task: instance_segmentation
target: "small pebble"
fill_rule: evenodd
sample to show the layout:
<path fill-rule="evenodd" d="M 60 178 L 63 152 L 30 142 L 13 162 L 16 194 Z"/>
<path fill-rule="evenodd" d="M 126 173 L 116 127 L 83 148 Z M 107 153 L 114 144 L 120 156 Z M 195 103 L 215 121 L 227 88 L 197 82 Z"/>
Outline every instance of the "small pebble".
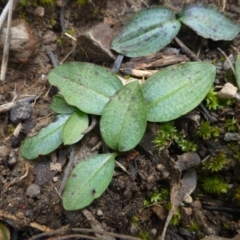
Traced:
<path fill-rule="evenodd" d="M 9 60 L 11 60 L 15 62 L 26 63 L 28 62 L 35 52 L 37 47 L 37 41 L 31 30 L 30 26 L 29 25 L 25 20 L 21 19 L 16 19 L 12 21 L 11 30 L 10 51 L 11 56 L 10 54 Z M 3 48 L 5 40 L 7 29 L 5 26 L 1 31 L 0 38 L 0 48 Z"/>
<path fill-rule="evenodd" d="M 39 6 L 34 10 L 34 15 L 38 17 L 44 17 L 45 9 L 43 7 Z"/>
<path fill-rule="evenodd" d="M 17 103 L 17 104 L 12 110 L 11 108 L 10 114 L 10 118 L 12 122 L 16 123 L 29 118 L 31 114 L 31 104 L 28 102 L 19 102 L 21 103 Z"/>
<path fill-rule="evenodd" d="M 97 215 L 98 216 L 102 216 L 103 214 L 103 212 L 99 209 L 98 208 Z"/>
<path fill-rule="evenodd" d="M 224 139 L 226 141 L 239 141 L 240 139 L 240 134 L 236 133 L 233 133 L 229 132 L 225 134 Z"/>
<path fill-rule="evenodd" d="M 57 37 L 57 36 L 53 31 L 49 30 L 43 35 L 42 40 L 43 44 L 48 45 L 56 41 Z"/>
<path fill-rule="evenodd" d="M 39 185 L 35 184 L 31 184 L 27 189 L 26 191 L 26 195 L 31 198 L 37 197 L 40 193 L 40 189 Z"/>
<path fill-rule="evenodd" d="M 152 228 L 150 232 L 154 237 L 157 233 L 157 229 L 153 228 L 153 230 Z"/>
<path fill-rule="evenodd" d="M 193 201 L 192 197 L 190 195 L 186 195 L 183 201 L 185 202 L 183 203 L 191 204 Z"/>
<path fill-rule="evenodd" d="M 223 87 L 219 92 L 219 94 L 218 94 L 220 98 L 225 99 L 230 99 L 235 97 L 237 93 L 237 87 L 236 87 L 232 84 L 230 83 L 226 83 Z"/>
<path fill-rule="evenodd" d="M 9 148 L 6 146 L 0 146 L 0 154 L 1 152 L 0 159 L 0 164 L 1 162 L 2 161 L 3 161 L 7 159 L 10 153 L 10 148 Z"/>
<path fill-rule="evenodd" d="M 231 69 L 231 64 L 230 66 L 229 59 L 232 65 L 234 65 L 235 61 L 233 55 L 231 54 L 228 58 L 228 59 L 224 61 L 223 65 L 223 69 L 226 71 L 230 69 Z"/>

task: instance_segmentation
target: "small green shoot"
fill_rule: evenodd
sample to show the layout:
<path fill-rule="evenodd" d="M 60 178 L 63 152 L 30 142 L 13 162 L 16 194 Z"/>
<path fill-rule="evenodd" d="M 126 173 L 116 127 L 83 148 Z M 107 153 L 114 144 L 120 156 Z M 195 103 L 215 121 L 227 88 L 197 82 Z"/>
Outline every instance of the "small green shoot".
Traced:
<path fill-rule="evenodd" d="M 149 235 L 146 231 L 141 231 L 139 235 L 140 239 L 145 240 L 150 240 L 151 239 Z"/>
<path fill-rule="evenodd" d="M 231 132 L 231 131 L 233 132 L 238 130 L 238 122 L 236 118 L 230 118 L 232 119 L 227 119 L 224 124 L 224 127 L 226 130 Z"/>
<path fill-rule="evenodd" d="M 198 131 L 197 130 L 197 135 L 198 135 L 204 139 L 208 139 L 214 137 L 218 137 L 220 133 L 220 132 L 219 128 L 214 126 L 210 126 L 210 122 L 208 121 L 204 122 L 202 122 Z"/>
<path fill-rule="evenodd" d="M 206 101 L 206 105 L 209 110 L 215 110 L 219 108 L 220 108 L 219 98 L 218 96 L 218 92 L 214 91 L 214 89 L 212 86 L 211 88 L 207 95 L 205 99 Z"/>
<path fill-rule="evenodd" d="M 191 232 L 193 232 L 193 233 L 198 231 L 200 227 L 199 227 L 198 223 L 194 222 L 196 221 L 191 221 L 189 225 L 187 225 L 187 229 Z"/>
<path fill-rule="evenodd" d="M 179 224 L 181 217 L 181 213 L 179 208 L 178 207 L 174 214 L 170 222 L 171 225 L 173 226 L 177 226 Z M 171 203 L 168 203 L 166 206 L 166 208 L 170 211 L 172 207 Z"/>
<path fill-rule="evenodd" d="M 203 162 L 203 169 L 208 170 L 210 170 L 212 172 L 216 172 L 221 171 L 226 163 L 227 163 L 226 158 L 226 154 L 222 152 L 220 153 L 216 156 L 215 157 L 211 157 L 211 158 Z"/>
<path fill-rule="evenodd" d="M 235 188 L 234 193 L 234 199 L 238 206 L 240 206 L 240 187 L 239 186 Z"/>
<path fill-rule="evenodd" d="M 220 179 L 219 177 L 207 177 L 203 179 L 203 181 L 202 186 L 205 191 L 211 194 L 217 194 L 226 193 L 228 190 L 228 184 Z"/>
<path fill-rule="evenodd" d="M 166 188 L 161 189 L 160 191 L 156 192 L 151 195 L 149 200 L 144 199 L 144 207 L 148 207 L 154 204 L 166 204 L 164 203 L 168 202 L 170 194 L 168 189 Z"/>

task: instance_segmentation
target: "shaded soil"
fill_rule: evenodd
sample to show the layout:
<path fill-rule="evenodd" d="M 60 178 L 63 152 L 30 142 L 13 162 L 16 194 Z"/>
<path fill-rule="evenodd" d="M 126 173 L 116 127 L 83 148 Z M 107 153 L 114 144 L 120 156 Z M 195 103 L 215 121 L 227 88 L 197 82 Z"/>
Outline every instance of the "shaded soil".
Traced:
<path fill-rule="evenodd" d="M 53 67 L 45 48 L 46 45 L 50 46 L 58 61 L 87 61 L 100 64 L 112 68 L 113 61 L 102 59 L 97 61 L 82 52 L 79 46 L 81 42 L 76 42 L 62 33 L 60 18 L 61 6 L 45 5 L 38 1 L 36 5 L 30 3 L 25 6 L 18 4 L 14 13 L 14 19 L 22 18 L 27 21 L 37 40 L 36 51 L 32 57 L 26 63 L 16 62 L 14 57 L 10 57 L 6 81 L 0 85 L 0 103 L 3 104 L 32 95 L 38 96 L 35 102 L 31 102 L 31 116 L 27 119 L 21 121 L 22 127 L 20 132 L 16 134 L 15 130 L 19 123 L 11 121 L 9 111 L 0 114 L 0 147 L 1 151 L 0 166 L 0 220 L 10 231 L 12 239 L 29 239 L 41 233 L 61 229 L 52 236 L 44 236 L 36 239 L 59 239 L 58 235 L 71 239 L 69 235 L 79 233 L 87 235 L 74 239 L 87 239 L 88 235 L 100 240 L 100 236 L 93 233 L 83 233 L 80 228 L 93 229 L 99 227 L 104 231 L 117 233 L 144 239 L 157 239 L 163 228 L 168 211 L 166 201 L 169 202 L 169 195 L 163 202 L 153 199 L 154 194 L 159 193 L 163 189 L 170 189 L 173 170 L 167 168 L 169 159 L 176 161 L 183 152 L 174 142 L 168 144 L 168 152 L 160 153 L 154 146 L 152 142 L 159 128 L 159 124 L 149 124 L 147 132 L 142 142 L 133 150 L 123 154 L 116 159 L 127 169 L 129 175 L 116 165 L 113 179 L 109 187 L 104 194 L 84 210 L 72 211 L 65 211 L 62 206 L 61 199 L 58 192 L 70 154 L 70 147 L 61 147 L 53 154 L 41 157 L 34 161 L 25 161 L 20 154 L 20 147 L 22 142 L 26 137 L 36 133 L 54 119 L 54 113 L 50 110 L 49 106 L 56 89 L 52 88 L 47 81 L 47 76 Z M 210 113 L 215 120 L 213 125 L 220 128 L 220 136 L 204 139 L 197 135 L 198 126 L 191 116 L 198 116 L 201 122 L 207 118 L 201 107 L 175 121 L 176 128 L 190 140 L 197 144 L 197 152 L 203 161 L 209 156 L 214 156 L 224 152 L 227 162 L 222 170 L 217 175 L 228 184 L 228 192 L 224 194 L 210 194 L 203 190 L 202 185 L 204 177 L 212 176 L 212 173 L 204 170 L 201 163 L 197 169 L 198 179 L 198 185 L 192 196 L 192 201 L 182 203 L 179 209 L 181 213 L 181 219 L 176 226 L 170 225 L 167 232 L 166 239 L 202 239 L 207 235 L 211 235 L 231 238 L 239 233 L 240 221 L 239 154 L 240 149 L 237 141 L 228 142 L 223 139 L 228 130 L 224 126 L 226 119 L 234 118 L 239 122 L 240 117 L 238 101 L 230 105 Z M 100 22 L 108 23 L 114 36 L 124 23 L 137 11 L 145 7 L 150 2 L 133 0 L 119 1 L 105 0 L 107 1 L 89 1 L 86 5 L 82 6 L 75 1 L 70 1 L 65 7 L 65 27 L 68 33 L 77 38 L 84 32 Z M 235 84 L 234 76 L 231 70 L 226 70 L 222 67 L 223 55 L 216 48 L 221 48 L 228 56 L 232 54 L 236 56 L 239 44 L 239 37 L 231 42 L 214 42 L 205 40 L 197 36 L 191 30 L 183 28 L 178 36 L 193 52 L 198 53 L 201 60 L 212 61 L 218 66 L 217 86 L 222 86 L 227 79 Z M 97 126 L 93 131 L 89 133 L 76 145 L 75 164 L 86 157 L 99 153 L 105 152 L 103 147 L 95 148 L 102 140 Z M 232 1 L 228 1 L 223 12 L 238 22 L 240 5 Z M 182 8 L 182 1 L 152 1 L 151 5 L 159 5 L 164 4 L 178 11 Z M 38 5 L 44 7 L 45 13 L 43 17 L 38 16 L 34 12 Z M 202 3 L 213 4 L 222 10 L 224 2 L 216 1 L 202 1 Z M 61 168 L 54 171 L 50 169 L 50 163 L 60 163 Z M 170 47 L 180 48 L 174 41 Z M 106 232 L 101 239 L 108 239 Z M 128 239 L 120 236 L 114 239 Z M 196 223 L 198 227 L 194 228 L 192 223 Z M 3 0 L 0 7 L 4 6 Z M 234 131 L 239 133 L 239 128 Z M 130 60 L 126 58 L 125 63 Z"/>

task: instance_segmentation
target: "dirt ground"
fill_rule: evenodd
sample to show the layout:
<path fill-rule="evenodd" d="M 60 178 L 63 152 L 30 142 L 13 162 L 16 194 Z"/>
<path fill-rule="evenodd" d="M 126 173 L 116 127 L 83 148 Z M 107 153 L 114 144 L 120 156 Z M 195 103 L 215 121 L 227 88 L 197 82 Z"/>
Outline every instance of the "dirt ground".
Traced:
<path fill-rule="evenodd" d="M 150 5 L 167 5 L 177 12 L 184 6 L 195 2 L 174 0 L 166 1 L 115 0 L 87 1 L 84 6 L 73 0 L 65 5 L 64 24 L 66 31 L 77 39 L 77 42 L 62 33 L 60 18 L 62 7 L 62 1 L 56 1 L 58 4 L 49 4 L 40 1 L 19 1 L 13 14 L 15 20 L 24 19 L 30 27 L 33 34 L 33 47 L 22 51 L 30 51 L 30 56 L 24 59 L 15 55 L 14 51 L 10 52 L 9 64 L 5 82 L 0 82 L 0 101 L 1 105 L 34 95 L 35 100 L 16 111 L 12 110 L 0 112 L 0 232 L 7 227 L 12 238 L 0 238 L 17 240 L 26 239 L 158 239 L 162 231 L 168 212 L 166 202 L 161 202 L 155 195 L 164 189 L 169 191 L 173 172 L 168 169 L 171 159 L 175 161 L 184 152 L 175 144 L 169 144 L 166 151 L 160 152 L 154 147 L 152 142 L 159 128 L 159 124 L 149 124 L 147 133 L 141 143 L 133 150 L 119 156 L 117 160 L 128 170 L 129 174 L 116 165 L 113 180 L 105 193 L 84 210 L 74 211 L 64 211 L 58 192 L 70 154 L 70 147 L 63 146 L 53 153 L 33 161 L 25 161 L 20 154 L 21 143 L 27 136 L 35 134 L 44 126 L 55 118 L 49 107 L 56 90 L 49 85 L 46 77 L 53 67 L 46 49 L 48 45 L 59 63 L 73 61 L 86 61 L 112 68 L 115 57 L 114 53 L 102 55 L 95 51 L 90 54 L 87 49 L 83 50 L 88 43 L 80 37 L 97 24 L 103 23 L 109 26 L 109 36 L 113 36 L 134 13 Z M 223 170 L 218 173 L 219 177 L 228 183 L 228 193 L 210 194 L 202 189 L 202 179 L 212 173 L 204 171 L 201 164 L 197 167 L 198 184 L 192 195 L 192 200 L 182 202 L 179 208 L 180 221 L 169 225 L 165 239 L 181 240 L 202 239 L 206 236 L 214 235 L 213 239 L 227 239 L 236 236 L 240 239 L 240 180 L 239 175 L 240 169 L 238 141 L 227 142 L 223 138 L 228 131 L 224 127 L 226 119 L 233 118 L 240 122 L 239 102 L 236 102 L 229 106 L 210 112 L 214 119 L 214 125 L 220 128 L 220 136 L 205 140 L 198 136 L 196 122 L 191 116 L 198 116 L 200 121 L 207 119 L 200 107 L 175 121 L 178 130 L 197 144 L 197 152 L 201 160 L 224 152 L 228 161 Z M 228 79 L 235 84 L 232 70 L 223 67 L 224 57 L 219 48 L 228 56 L 232 53 L 235 58 L 239 50 L 239 37 L 230 42 L 214 42 L 200 38 L 190 30 L 185 28 L 177 35 L 187 46 L 203 60 L 213 61 L 218 68 L 216 85 L 221 86 Z M 102 141 L 98 127 L 88 134 L 76 145 L 75 162 L 97 153 L 104 152 L 103 147 L 92 149 Z M 240 21 L 240 2 L 234 1 L 196 1 L 214 6 L 236 21 Z M 185 60 L 189 58 L 173 40 L 170 46 L 178 49 Z M 61 163 L 61 169 L 57 171 L 50 170 L 50 163 Z M 0 1 L 0 8 L 5 7 L 6 1 Z M 109 232 L 127 235 L 109 235 Z M 131 59 L 125 59 L 124 64 L 128 63 Z M 101 236 L 96 229 L 105 233 Z M 27 119 L 22 115 L 30 113 Z M 99 33 L 99 38 L 107 36 Z M 88 233 L 86 229 L 96 230 Z M 44 8 L 44 15 L 40 14 Z"/>

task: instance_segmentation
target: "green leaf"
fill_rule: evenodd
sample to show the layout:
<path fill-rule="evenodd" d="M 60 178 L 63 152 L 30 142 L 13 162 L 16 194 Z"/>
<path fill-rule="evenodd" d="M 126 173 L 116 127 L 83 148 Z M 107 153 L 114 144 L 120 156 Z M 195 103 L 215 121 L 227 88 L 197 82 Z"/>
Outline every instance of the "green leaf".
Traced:
<path fill-rule="evenodd" d="M 93 64 L 77 62 L 73 62 L 69 63 L 66 63 L 58 66 L 52 70 L 48 78 L 50 83 L 51 84 L 58 87 L 60 91 L 60 93 L 64 98 L 68 104 L 75 106 L 84 112 L 91 114 L 101 115 L 104 107 L 107 102 L 112 95 L 123 86 L 120 80 L 112 73 L 108 70 L 102 67 Z"/>
<path fill-rule="evenodd" d="M 236 68 L 235 66 L 236 70 L 236 80 L 239 91 L 240 89 L 240 55 L 237 55 L 236 64 Z"/>
<path fill-rule="evenodd" d="M 64 209 L 69 210 L 76 210 L 81 209 L 87 206 L 95 199 L 102 195 L 102 194 L 107 188 L 111 181 L 113 175 L 115 162 L 114 159 L 116 155 L 115 153 L 111 154 L 102 154 L 96 155 L 85 160 L 81 162 L 74 168 L 69 177 L 63 194 L 63 203 Z"/>
<path fill-rule="evenodd" d="M 235 38 L 239 34 L 240 30 L 240 25 L 232 21 L 214 8 L 209 6 L 197 5 L 190 5 L 181 12 L 178 16 L 179 20 L 189 27 L 193 29 L 199 35 L 205 38 L 210 38 L 214 40 L 231 40 Z"/>
<path fill-rule="evenodd" d="M 186 114 L 200 104 L 209 91 L 215 78 L 216 72 L 215 66 L 209 63 L 199 62 L 193 62 L 189 63 L 179 64 L 168 67 L 156 73 L 150 77 L 148 79 L 143 85 L 142 89 L 144 97 L 147 103 L 147 120 L 154 122 L 166 122 L 177 118 L 184 114 Z"/>
<path fill-rule="evenodd" d="M 62 131 L 64 123 L 66 122 L 69 117 L 69 115 L 58 115 L 56 121 L 52 123 L 41 129 L 37 136 L 30 137 L 26 138 L 23 143 L 21 149 L 21 153 L 23 157 L 29 160 L 35 159 L 36 158 L 40 155 L 45 155 L 50 153 L 60 146 L 62 142 Z"/>
<path fill-rule="evenodd" d="M 120 32 L 113 40 L 111 48 L 120 53 L 126 56 L 131 57 L 135 57 L 146 56 L 154 53 L 164 48 L 168 44 L 172 41 L 172 40 L 177 34 L 181 26 L 180 22 L 175 19 L 175 13 L 171 10 L 165 7 L 156 7 L 140 11 L 134 15 L 130 21 Z"/>
<path fill-rule="evenodd" d="M 53 97 L 53 101 L 50 106 L 50 109 L 59 114 L 71 114 L 77 110 L 77 108 L 68 104 L 67 103 L 61 95 L 56 95 Z"/>
<path fill-rule="evenodd" d="M 145 101 L 144 100 L 140 84 L 136 81 L 130 83 L 126 85 L 115 94 L 107 104 L 104 109 L 100 122 L 100 130 L 103 138 L 107 145 L 111 148 L 115 150 L 122 151 L 127 151 L 135 147 L 139 143 L 143 136 L 147 125 Z"/>
<path fill-rule="evenodd" d="M 65 145 L 70 145 L 75 143 L 79 141 L 84 135 L 82 134 L 81 133 L 87 129 L 89 123 L 87 114 L 82 112 L 79 110 L 78 110 L 72 114 L 69 118 L 64 125 L 63 130 L 62 136 L 62 140 Z"/>

